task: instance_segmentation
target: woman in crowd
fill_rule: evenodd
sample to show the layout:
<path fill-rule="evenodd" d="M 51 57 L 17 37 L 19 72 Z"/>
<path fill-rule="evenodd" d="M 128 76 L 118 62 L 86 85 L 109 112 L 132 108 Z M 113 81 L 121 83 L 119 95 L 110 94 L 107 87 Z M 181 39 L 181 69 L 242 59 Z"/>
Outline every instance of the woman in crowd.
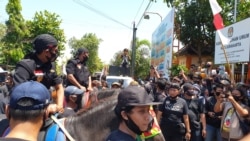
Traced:
<path fill-rule="evenodd" d="M 240 125 L 240 120 L 243 121 L 244 121 L 245 118 L 249 116 L 249 109 L 245 104 L 245 100 L 246 96 L 245 95 L 245 91 L 239 88 L 236 88 L 235 90 L 234 88 L 230 94 L 230 91 L 223 95 L 223 94 L 220 95 L 220 99 L 218 100 L 217 101 L 214 108 L 214 111 L 217 112 L 223 111 L 223 113 L 221 121 L 221 132 L 222 140 L 225 141 L 237 141 L 242 138 L 243 138 L 244 134 L 241 126 Z M 226 102 L 225 100 L 226 98 Z"/>

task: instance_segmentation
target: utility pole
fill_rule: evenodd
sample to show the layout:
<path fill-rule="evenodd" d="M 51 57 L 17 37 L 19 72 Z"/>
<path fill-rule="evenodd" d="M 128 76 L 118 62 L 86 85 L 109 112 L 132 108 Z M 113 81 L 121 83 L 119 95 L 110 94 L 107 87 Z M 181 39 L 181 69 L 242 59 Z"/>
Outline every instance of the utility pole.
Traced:
<path fill-rule="evenodd" d="M 132 48 L 132 53 L 131 60 L 132 58 L 131 67 L 131 77 L 134 78 L 135 66 L 136 52 L 136 32 L 137 28 L 135 26 L 135 21 L 133 24 L 133 33 Z"/>
<path fill-rule="evenodd" d="M 144 14 L 147 10 L 149 7 L 151 3 L 151 0 L 150 0 L 142 16 L 137 24 L 138 25 L 135 25 L 135 21 L 134 20 L 133 27 L 133 32 L 132 47 L 132 53 L 131 60 L 132 58 L 131 67 L 131 77 L 134 78 L 135 78 L 135 68 L 136 52 L 136 34 L 137 28 L 141 22 L 144 16 Z"/>

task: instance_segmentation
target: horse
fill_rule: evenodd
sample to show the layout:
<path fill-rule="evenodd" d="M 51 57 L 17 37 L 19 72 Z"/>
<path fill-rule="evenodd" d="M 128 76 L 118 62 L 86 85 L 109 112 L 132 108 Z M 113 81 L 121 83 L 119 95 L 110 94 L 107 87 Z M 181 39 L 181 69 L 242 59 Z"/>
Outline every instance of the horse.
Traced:
<path fill-rule="evenodd" d="M 105 141 L 105 140 L 110 133 L 116 129 L 118 129 L 119 123 L 119 122 L 114 112 L 114 109 L 117 103 L 117 97 L 120 90 L 118 89 L 112 89 L 114 90 L 110 90 L 100 91 L 97 96 L 97 100 L 92 100 L 92 104 L 89 108 L 80 110 L 76 116 L 69 117 L 65 119 L 64 124 L 65 128 L 73 138 L 77 141 Z M 145 139 L 145 141 L 166 141 L 161 133 L 157 135 L 148 139 Z"/>
<path fill-rule="evenodd" d="M 76 116 L 67 117 L 64 122 L 65 129 L 66 129 L 73 138 L 77 141 L 104 141 L 110 132 L 118 128 L 119 123 L 114 112 L 114 108 L 117 103 L 117 98 L 119 91 L 119 90 L 115 89 L 117 90 L 108 90 L 100 91 L 97 96 L 98 102 L 96 102 L 86 109 L 82 109 L 78 112 Z"/>
<path fill-rule="evenodd" d="M 77 114 L 69 117 L 64 118 L 63 125 L 64 127 L 70 135 L 75 141 L 105 141 L 105 140 L 110 133 L 116 129 L 118 129 L 119 123 L 119 122 L 114 112 L 114 109 L 117 103 L 117 98 L 120 91 L 119 89 L 106 89 L 108 90 L 103 90 L 99 91 L 96 95 L 89 99 L 92 99 L 88 106 L 78 111 Z M 45 137 L 46 133 L 45 134 L 43 130 L 43 134 L 41 131 L 39 136 L 43 136 L 42 138 L 38 138 L 38 141 L 43 141 Z M 153 139 L 149 139 L 146 141 L 160 141 L 156 138 L 151 138 Z M 92 98 L 96 96 L 96 99 Z"/>

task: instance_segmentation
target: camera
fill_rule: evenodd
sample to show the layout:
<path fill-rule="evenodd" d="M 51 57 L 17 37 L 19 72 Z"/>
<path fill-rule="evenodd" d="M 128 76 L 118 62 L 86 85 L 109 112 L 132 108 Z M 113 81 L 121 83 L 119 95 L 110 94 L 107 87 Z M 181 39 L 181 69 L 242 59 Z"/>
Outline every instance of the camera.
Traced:
<path fill-rule="evenodd" d="M 226 91 L 228 92 L 224 92 L 224 98 L 228 98 L 231 94 L 230 91 Z"/>
<path fill-rule="evenodd" d="M 151 64 L 150 69 L 154 69 L 154 66 L 152 65 Z"/>
<path fill-rule="evenodd" d="M 227 98 L 229 97 L 229 94 L 227 92 L 224 97 Z"/>

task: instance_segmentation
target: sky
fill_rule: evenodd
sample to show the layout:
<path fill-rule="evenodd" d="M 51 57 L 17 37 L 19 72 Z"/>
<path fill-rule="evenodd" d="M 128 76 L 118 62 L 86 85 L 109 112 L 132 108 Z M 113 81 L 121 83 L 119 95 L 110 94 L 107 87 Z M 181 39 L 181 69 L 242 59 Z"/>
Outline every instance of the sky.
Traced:
<path fill-rule="evenodd" d="M 163 20 L 170 10 L 164 2 L 163 4 L 163 0 L 157 0 L 157 2 L 151 2 L 148 7 L 149 0 L 21 0 L 22 14 L 25 20 L 29 20 L 33 18 L 36 12 L 47 10 L 47 11 L 55 13 L 59 15 L 62 20 L 61 28 L 64 29 L 65 34 L 67 40 L 73 37 L 80 38 L 87 33 L 94 33 L 99 38 L 103 40 L 99 46 L 98 54 L 101 59 L 104 63 L 109 63 L 113 57 L 115 53 L 124 49 L 125 48 L 131 48 L 131 43 L 133 35 L 133 24 L 134 22 L 137 28 L 136 37 L 141 40 L 146 39 L 151 42 L 151 38 L 152 34 L 161 22 L 161 16 Z M 5 7 L 8 1 L 9 0 L 2 0 L 0 3 L 0 22 L 2 23 L 8 19 L 8 16 L 5 11 Z M 149 12 L 150 19 L 144 19 L 143 17 L 144 11 Z M 156 13 L 158 14 L 152 14 L 152 12 Z M 68 46 L 66 43 L 66 47 Z"/>

